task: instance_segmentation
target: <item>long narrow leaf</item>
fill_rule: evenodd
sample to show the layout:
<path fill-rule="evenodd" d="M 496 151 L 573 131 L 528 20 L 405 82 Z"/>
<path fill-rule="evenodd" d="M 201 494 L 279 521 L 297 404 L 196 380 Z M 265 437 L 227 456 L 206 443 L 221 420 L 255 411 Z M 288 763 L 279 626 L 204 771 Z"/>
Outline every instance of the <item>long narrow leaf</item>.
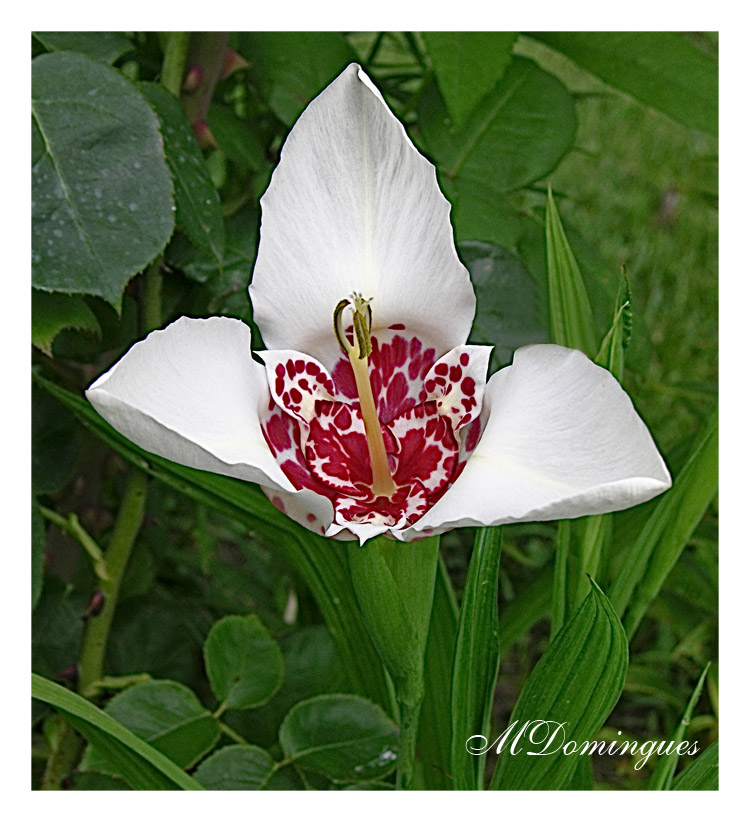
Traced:
<path fill-rule="evenodd" d="M 657 595 L 715 494 L 718 486 L 718 414 L 716 409 L 709 417 L 692 453 L 676 479 L 673 487 L 663 496 L 647 521 L 611 586 L 611 600 L 616 613 L 625 614 L 624 623 L 628 636 L 632 637 L 651 602 Z"/>
<path fill-rule="evenodd" d="M 587 291 L 577 263 L 565 233 L 550 188 L 548 188 L 545 227 L 551 337 L 553 342 L 583 351 L 593 358 L 597 351 L 594 318 Z"/>
<path fill-rule="evenodd" d="M 545 743 L 534 745 L 525 737 L 514 754 L 504 745 L 491 785 L 492 789 L 513 790 L 561 790 L 569 785 L 581 754 L 579 748 L 575 756 L 562 754 L 561 743 L 573 741 L 580 745 L 592 741 L 612 710 L 622 692 L 628 661 L 628 648 L 625 633 L 606 596 L 593 582 L 592 590 L 576 614 L 555 637 L 526 682 L 510 718 L 511 738 L 522 731 L 524 723 L 547 722 L 548 737 L 552 735 L 560 722 L 561 729 L 553 739 L 552 749 L 544 755 L 527 755 L 543 748 Z M 543 741 L 544 729 L 534 735 L 537 742 Z"/>
<path fill-rule="evenodd" d="M 499 661 L 498 577 L 501 546 L 501 528 L 483 528 L 478 531 L 466 580 L 460 614 L 453 665 L 451 695 L 451 739 L 453 787 L 458 790 L 481 790 L 484 786 L 484 768 L 486 755 L 467 756 L 466 743 L 471 736 L 488 734 Z"/>
<path fill-rule="evenodd" d="M 672 790 L 719 790 L 719 743 L 718 738 L 684 771 L 675 779 Z"/>
<path fill-rule="evenodd" d="M 675 745 L 675 749 L 669 754 L 663 754 L 649 780 L 648 790 L 667 790 L 671 788 L 674 775 L 678 762 L 679 756 L 676 750 L 684 740 L 685 734 L 691 720 L 696 705 L 701 694 L 710 663 L 704 669 L 686 706 L 682 716 L 675 729 L 670 740 Z"/>
<path fill-rule="evenodd" d="M 88 701 L 69 690 L 36 674 L 32 674 L 32 696 L 57 708 L 84 737 L 106 755 L 110 763 L 134 790 L 203 790 L 202 786 L 188 775 L 171 760 Z"/>
<path fill-rule="evenodd" d="M 420 756 L 421 778 L 425 788 L 431 790 L 445 790 L 451 788 L 450 769 L 450 725 L 450 696 L 452 661 L 458 622 L 458 609 L 453 588 L 444 564 L 440 559 L 436 573 L 434 602 L 425 658 L 425 691 L 417 744 Z"/>

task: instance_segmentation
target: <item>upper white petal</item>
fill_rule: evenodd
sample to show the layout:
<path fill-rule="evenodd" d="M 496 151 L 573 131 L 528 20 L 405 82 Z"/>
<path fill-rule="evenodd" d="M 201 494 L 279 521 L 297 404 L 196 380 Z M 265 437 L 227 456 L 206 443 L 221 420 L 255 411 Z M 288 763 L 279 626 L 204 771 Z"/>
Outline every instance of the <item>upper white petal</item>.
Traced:
<path fill-rule="evenodd" d="M 85 395 L 96 409 L 115 429 L 146 450 L 184 465 L 263 484 L 277 489 L 294 490 L 274 459 L 260 430 L 260 411 L 270 402 L 265 369 L 251 358 L 250 329 L 239 320 L 217 317 L 206 320 L 182 318 L 161 331 L 156 331 L 130 349 L 119 362 L 92 384 Z"/>
<path fill-rule="evenodd" d="M 468 273 L 457 257 L 449 216 L 450 206 L 438 188 L 434 166 L 419 154 L 371 81 L 356 64 L 352 64 L 307 107 L 290 133 L 282 149 L 280 161 L 262 201 L 262 217 L 259 249 L 250 291 L 256 320 L 268 348 L 291 348 L 315 356 L 331 370 L 340 354 L 332 331 L 332 314 L 337 303 L 355 291 L 372 300 L 374 330 L 399 323 L 441 353 L 466 341 L 474 315 L 475 299 Z"/>
<path fill-rule="evenodd" d="M 554 345 L 533 345 L 516 350 L 512 365 L 494 374 L 484 394 L 490 417 L 478 445 L 458 479 L 445 495 L 402 538 L 410 539 L 426 529 L 442 530 L 463 525 L 495 525 L 519 521 L 540 521 L 612 512 L 646 501 L 670 487 L 671 477 L 646 427 L 618 382 L 604 369 L 594 365 L 583 353 Z"/>

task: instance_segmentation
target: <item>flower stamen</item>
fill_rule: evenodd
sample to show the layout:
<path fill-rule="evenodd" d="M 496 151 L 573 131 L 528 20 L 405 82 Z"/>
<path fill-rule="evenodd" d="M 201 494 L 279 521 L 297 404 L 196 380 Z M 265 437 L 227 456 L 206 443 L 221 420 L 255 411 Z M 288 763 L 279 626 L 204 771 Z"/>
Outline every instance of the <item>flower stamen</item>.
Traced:
<path fill-rule="evenodd" d="M 355 380 L 370 458 L 372 477 L 372 491 L 375 496 L 391 497 L 397 489 L 391 475 L 381 427 L 377 412 L 369 376 L 369 357 L 372 352 L 371 334 L 372 322 L 372 312 L 369 300 L 355 293 L 349 299 L 341 300 L 334 309 L 334 330 L 341 349 L 350 361 Z M 342 328 L 341 316 L 347 307 L 352 309 L 353 345 L 348 339 Z"/>

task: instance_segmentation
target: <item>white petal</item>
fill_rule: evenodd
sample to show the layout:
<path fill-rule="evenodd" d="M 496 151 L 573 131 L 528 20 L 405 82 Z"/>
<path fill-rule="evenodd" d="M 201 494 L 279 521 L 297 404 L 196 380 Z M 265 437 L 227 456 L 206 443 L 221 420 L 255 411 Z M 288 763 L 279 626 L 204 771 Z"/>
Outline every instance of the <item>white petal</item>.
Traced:
<path fill-rule="evenodd" d="M 144 449 L 184 465 L 288 490 L 294 489 L 273 458 L 260 429 L 259 414 L 270 402 L 265 369 L 251 358 L 250 329 L 238 320 L 216 317 L 205 320 L 182 318 L 163 330 L 153 332 L 144 340 L 134 345 L 117 364 L 92 384 L 85 395 L 99 413 L 119 432 Z"/>
<path fill-rule="evenodd" d="M 307 107 L 290 133 L 282 149 L 280 161 L 262 201 L 262 219 L 259 249 L 250 291 L 256 320 L 268 348 L 291 348 L 315 356 L 331 370 L 340 355 L 332 330 L 333 311 L 339 301 L 356 292 L 372 299 L 374 330 L 400 323 L 441 354 L 466 341 L 474 315 L 475 299 L 468 273 L 457 257 L 449 216 L 450 206 L 438 188 L 434 166 L 418 153 L 374 86 L 357 65 L 352 64 Z"/>
<path fill-rule="evenodd" d="M 646 427 L 617 381 L 605 370 L 593 364 L 583 353 L 554 345 L 533 345 L 516 350 L 512 365 L 494 374 L 484 392 L 490 415 L 479 444 L 456 482 L 405 536 L 406 540 L 429 528 L 439 531 L 463 525 L 494 525 L 519 521 L 542 521 L 617 511 L 648 500 L 670 487 L 671 477 Z"/>

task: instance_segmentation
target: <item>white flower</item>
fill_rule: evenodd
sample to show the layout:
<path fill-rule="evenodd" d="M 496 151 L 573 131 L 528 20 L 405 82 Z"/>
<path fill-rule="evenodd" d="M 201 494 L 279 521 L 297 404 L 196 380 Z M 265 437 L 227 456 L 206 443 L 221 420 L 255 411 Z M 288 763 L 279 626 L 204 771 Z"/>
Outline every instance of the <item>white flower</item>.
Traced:
<path fill-rule="evenodd" d="M 581 353 L 551 344 L 519 348 L 511 365 L 485 381 L 490 347 L 466 345 L 476 304 L 468 273 L 455 254 L 448 206 L 438 187 L 434 167 L 418 153 L 363 70 L 352 64 L 307 107 L 288 137 L 262 205 L 261 239 L 250 292 L 256 321 L 269 349 L 260 353 L 266 367 L 252 359 L 249 327 L 232 318 L 182 319 L 140 341 L 86 392 L 93 405 L 116 429 L 147 450 L 180 463 L 261 484 L 276 505 L 307 528 L 331 536 L 364 540 L 385 532 L 406 541 L 456 527 L 575 517 L 618 510 L 647 500 L 671 486 L 669 474 L 645 426 L 616 380 Z"/>

